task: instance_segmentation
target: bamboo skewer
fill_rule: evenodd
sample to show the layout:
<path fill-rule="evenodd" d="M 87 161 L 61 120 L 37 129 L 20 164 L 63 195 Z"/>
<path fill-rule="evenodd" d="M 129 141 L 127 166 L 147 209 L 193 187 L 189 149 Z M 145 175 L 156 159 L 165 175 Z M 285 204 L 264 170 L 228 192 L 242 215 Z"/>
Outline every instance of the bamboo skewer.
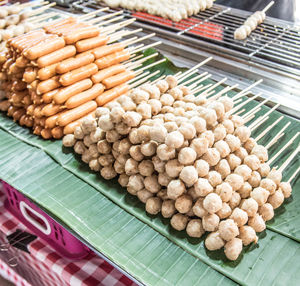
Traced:
<path fill-rule="evenodd" d="M 178 81 L 178 83 L 182 81 L 183 77 L 184 77 L 189 74 L 193 71 L 197 69 L 208 62 L 213 58 L 211 57 L 210 57 L 206 59 L 196 65 L 190 69 L 181 74 L 177 79 Z"/>
<path fill-rule="evenodd" d="M 182 76 L 180 80 L 178 80 L 178 84 L 182 84 L 183 82 L 181 81 L 193 75 L 194 74 L 198 73 L 198 69 L 194 69 L 196 70 L 193 70 L 189 73 L 183 76 L 183 74 L 180 76 Z"/>
<path fill-rule="evenodd" d="M 249 103 L 251 101 L 255 99 L 259 96 L 261 95 L 261 93 L 257 93 L 259 94 L 252 96 L 254 97 L 251 97 L 244 101 L 240 104 L 229 111 L 228 112 L 229 116 L 230 115 L 233 113 L 234 113 L 242 107 Z"/>
<path fill-rule="evenodd" d="M 246 91 L 247 92 L 254 87 L 259 84 L 264 80 L 260 79 L 243 90 L 241 91 L 232 98 L 235 100 L 245 95 Z"/>
<path fill-rule="evenodd" d="M 139 78 L 141 78 L 140 80 L 136 80 L 138 79 L 136 78 L 128 82 L 129 84 L 130 82 L 130 88 L 133 88 L 140 85 L 141 84 L 145 82 L 150 78 L 158 74 L 159 72 L 160 74 L 160 70 L 158 70 L 153 73 L 148 72 L 141 74 Z"/>
<path fill-rule="evenodd" d="M 265 147 L 267 148 L 265 149 L 269 149 L 272 146 L 284 135 L 284 131 L 291 123 L 292 122 L 288 122 L 279 132 Z"/>
<path fill-rule="evenodd" d="M 136 19 L 134 18 L 132 19 L 126 20 L 122 22 L 116 24 L 101 28 L 101 33 L 104 34 L 109 34 L 117 30 L 121 29 L 126 26 L 132 24 Z"/>
<path fill-rule="evenodd" d="M 299 132 L 295 134 L 281 149 L 275 154 L 274 155 L 271 159 L 269 159 L 268 163 L 271 164 L 272 164 L 273 161 L 276 160 L 277 157 L 287 148 L 293 143 L 298 136 L 299 134 Z"/>
<path fill-rule="evenodd" d="M 282 172 L 283 172 L 285 168 L 289 165 L 294 158 L 296 156 L 300 149 L 300 145 L 298 145 L 296 149 L 293 152 L 288 158 L 282 165 L 278 170 Z"/>
<path fill-rule="evenodd" d="M 216 100 L 224 94 L 231 90 L 236 89 L 234 88 L 238 87 L 238 84 L 236 84 L 232 86 L 228 86 L 220 91 L 219 92 L 208 99 L 209 101 Z"/>
<path fill-rule="evenodd" d="M 81 16 L 79 17 L 78 18 L 78 19 L 83 20 L 83 19 L 87 20 L 88 19 L 96 16 L 96 14 L 109 10 L 109 7 L 104 7 L 106 8 L 102 8 L 89 13 Z"/>
<path fill-rule="evenodd" d="M 239 115 L 245 111 L 245 109 L 243 109 L 239 111 L 233 114 L 238 115 Z"/>
<path fill-rule="evenodd" d="M 124 15 L 117 17 L 109 19 L 111 20 L 104 21 L 96 25 L 94 24 L 92 24 L 96 27 L 101 27 L 107 24 L 117 21 L 122 20 L 125 16 Z"/>
<path fill-rule="evenodd" d="M 202 85 L 200 86 L 197 85 L 199 84 L 212 76 L 211 74 L 207 74 L 207 75 L 203 77 L 199 80 L 196 80 L 198 81 L 191 83 L 193 84 L 187 85 L 186 83 L 183 85 L 189 86 L 191 88 L 191 92 L 194 93 L 199 92 L 199 88 L 202 88 L 203 85 Z M 212 86 L 212 84 L 209 84 L 209 86 Z M 205 85 L 203 86 L 207 86 L 208 88 L 208 85 Z"/>
<path fill-rule="evenodd" d="M 155 54 L 152 54 L 148 56 L 144 57 L 141 59 L 137 60 L 133 62 L 129 62 L 124 66 L 128 66 L 126 67 L 133 69 L 138 67 L 143 63 L 149 59 L 153 58 L 154 57 L 158 56 L 158 53 L 153 53 Z"/>
<path fill-rule="evenodd" d="M 208 74 L 208 72 L 203 72 L 203 73 L 195 77 L 193 77 L 193 78 L 183 82 L 181 82 L 181 85 L 187 85 L 192 82 L 195 81 L 200 78 Z M 176 74 L 175 77 L 177 77 Z"/>
<path fill-rule="evenodd" d="M 265 114 L 264 115 L 260 117 L 252 123 L 249 127 L 251 129 L 255 127 L 255 128 L 259 127 L 262 123 L 259 121 L 265 118 L 276 109 L 281 105 L 279 103 L 277 104 Z"/>
<path fill-rule="evenodd" d="M 140 72 L 152 67 L 160 64 L 166 61 L 166 58 L 164 58 L 158 61 L 156 61 L 152 63 L 137 70 L 134 71 L 136 72 Z"/>
<path fill-rule="evenodd" d="M 268 10 L 272 7 L 275 2 L 273 1 L 272 1 L 261 11 L 263 12 L 267 12 L 267 10 Z"/>
<path fill-rule="evenodd" d="M 264 137 L 270 130 L 284 118 L 284 116 L 282 116 L 279 118 L 266 129 L 259 135 L 254 139 L 257 141 Z"/>
<path fill-rule="evenodd" d="M 163 80 L 166 76 L 167 75 L 163 75 L 153 81 L 152 84 L 154 84 L 158 82 L 159 80 Z"/>
<path fill-rule="evenodd" d="M 140 48 L 132 50 L 132 53 L 136 53 L 149 48 L 152 47 L 156 46 L 161 44 L 161 41 L 157 41 L 159 42 L 155 42 Z"/>
<path fill-rule="evenodd" d="M 88 21 L 85 21 L 90 24 L 94 24 L 98 22 L 103 21 L 110 18 L 114 18 L 114 17 L 123 13 L 123 10 L 113 13 L 111 13 L 95 18 Z"/>
<path fill-rule="evenodd" d="M 199 95 L 201 95 L 205 96 L 205 95 L 215 88 L 224 83 L 227 79 L 226 77 L 224 78 L 218 82 L 214 84 L 206 90 Z"/>
<path fill-rule="evenodd" d="M 142 31 L 141 27 L 140 29 L 135 30 L 131 31 L 127 30 L 122 30 L 113 34 L 113 38 L 112 36 L 110 36 L 110 40 L 107 42 L 108 44 L 118 40 L 124 37 L 125 36 L 131 35 Z M 123 41 L 123 43 L 129 40 L 131 39 L 126 39 L 128 40 Z"/>
<path fill-rule="evenodd" d="M 261 117 L 257 118 L 259 119 L 261 120 L 255 125 L 254 125 L 250 128 L 252 132 L 262 124 L 269 119 L 269 116 L 265 116 L 267 117 L 260 119 Z M 244 122 L 248 122 L 254 118 L 255 118 L 255 114 L 254 114 Z M 253 123 L 257 121 L 255 119 L 255 121 Z"/>
<path fill-rule="evenodd" d="M 244 115 L 243 116 L 244 119 L 247 119 L 245 118 L 252 114 L 255 114 L 255 111 L 259 109 L 260 111 L 260 107 L 270 100 L 271 97 L 268 98 L 264 100 L 248 112 Z"/>
<path fill-rule="evenodd" d="M 290 183 L 291 183 L 291 182 L 296 176 L 300 170 L 300 165 L 298 168 L 292 175 L 288 180 L 287 182 Z"/>

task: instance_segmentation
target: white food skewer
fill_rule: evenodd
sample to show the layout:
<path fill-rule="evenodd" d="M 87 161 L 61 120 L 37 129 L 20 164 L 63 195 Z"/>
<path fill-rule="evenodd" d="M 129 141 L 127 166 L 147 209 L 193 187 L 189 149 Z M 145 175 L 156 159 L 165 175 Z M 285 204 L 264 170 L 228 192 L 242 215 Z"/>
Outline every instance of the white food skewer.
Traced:
<path fill-rule="evenodd" d="M 290 183 L 291 183 L 291 182 L 296 176 L 300 170 L 300 165 L 297 169 L 288 180 L 287 182 Z"/>
<path fill-rule="evenodd" d="M 254 97 L 251 97 L 244 101 L 240 104 L 229 111 L 226 113 L 229 115 L 233 114 L 235 112 L 241 108 L 242 107 L 249 103 L 251 101 L 255 99 L 260 96 L 261 96 L 262 93 L 257 93 L 259 94 L 252 96 Z"/>
<path fill-rule="evenodd" d="M 260 107 L 270 100 L 271 97 L 268 98 L 264 100 L 248 112 L 242 116 L 245 119 L 250 116 L 250 115 L 255 114 L 258 109 L 260 110 Z"/>
<path fill-rule="evenodd" d="M 282 172 L 284 171 L 284 170 L 291 162 L 298 153 L 300 149 L 300 145 L 298 145 L 296 149 L 294 151 L 282 165 L 278 170 Z"/>
<path fill-rule="evenodd" d="M 267 10 L 268 10 L 272 7 L 275 2 L 273 1 L 272 1 L 261 11 L 263 12 L 267 12 Z"/>
<path fill-rule="evenodd" d="M 288 127 L 291 123 L 292 122 L 288 122 L 279 132 L 279 133 L 265 146 L 267 150 L 268 149 L 272 146 L 285 134 L 284 132 L 287 127 L 288 129 Z"/>
<path fill-rule="evenodd" d="M 109 10 L 109 7 L 105 7 L 100 9 L 99 9 L 83 15 L 78 17 L 81 20 L 85 19 L 86 20 L 90 18 L 97 16 L 95 15 L 101 12 L 103 12 Z"/>
<path fill-rule="evenodd" d="M 271 165 L 274 160 L 276 160 L 277 157 L 287 148 L 293 143 L 300 133 L 300 132 L 296 133 L 281 149 L 276 153 L 276 155 L 275 153 L 271 159 L 269 159 L 268 164 Z"/>
<path fill-rule="evenodd" d="M 246 94 L 246 92 L 247 92 L 254 87 L 259 84 L 264 80 L 261 79 L 257 81 L 246 88 L 238 93 L 234 96 L 231 98 L 234 100 L 236 100 L 240 98 Z"/>
<path fill-rule="evenodd" d="M 260 134 L 255 138 L 255 141 L 257 141 L 264 137 L 271 129 L 281 121 L 284 117 L 285 116 L 282 116 L 280 117 L 273 123 Z"/>
<path fill-rule="evenodd" d="M 121 11 L 118 11 L 114 13 L 111 13 L 98 17 L 95 18 L 87 21 L 84 21 L 90 24 L 94 24 L 98 22 L 103 21 L 110 18 L 114 18 L 114 17 L 119 15 L 123 13 L 122 9 Z"/>
<path fill-rule="evenodd" d="M 238 84 L 236 84 L 232 86 L 228 86 L 220 91 L 216 94 L 211 97 L 208 98 L 209 102 L 210 101 L 216 100 L 224 94 L 238 87 Z"/>

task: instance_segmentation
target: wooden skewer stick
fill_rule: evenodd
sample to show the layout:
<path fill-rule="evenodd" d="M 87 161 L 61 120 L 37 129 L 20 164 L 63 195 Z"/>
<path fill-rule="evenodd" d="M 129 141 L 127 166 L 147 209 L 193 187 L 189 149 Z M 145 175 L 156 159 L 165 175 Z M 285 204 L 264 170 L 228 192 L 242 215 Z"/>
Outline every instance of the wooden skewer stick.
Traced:
<path fill-rule="evenodd" d="M 95 15 L 101 12 L 103 12 L 109 10 L 109 7 L 104 7 L 106 8 L 102 8 L 89 13 L 83 15 L 78 17 L 78 19 L 82 20 L 85 19 L 85 20 L 91 18 L 91 17 L 95 17 Z"/>
<path fill-rule="evenodd" d="M 120 39 L 125 36 L 131 35 L 142 31 L 141 27 L 140 29 L 135 30 L 131 31 L 127 30 L 122 30 L 113 34 L 112 35 L 111 37 L 110 35 L 110 40 L 106 43 L 112 43 Z M 126 39 L 128 40 L 123 41 L 123 43 L 127 43 L 126 41 L 130 42 L 131 39 Z"/>
<path fill-rule="evenodd" d="M 144 55 L 143 54 L 136 56 L 134 53 L 131 58 L 130 56 L 130 59 L 126 61 L 123 62 L 123 64 L 131 63 L 131 62 L 141 58 L 143 58 Z"/>
<path fill-rule="evenodd" d="M 268 149 L 272 146 L 285 134 L 284 132 L 287 127 L 288 129 L 288 127 L 291 123 L 292 122 L 288 122 L 279 132 L 279 133 L 265 146 L 267 150 Z"/>
<path fill-rule="evenodd" d="M 247 92 L 242 95 L 244 96 L 238 97 L 236 100 L 233 96 L 232 98 L 234 102 L 234 103 L 239 100 L 242 99 L 243 101 L 242 97 L 244 97 L 252 93 L 251 91 L 247 91 Z"/>
<path fill-rule="evenodd" d="M 183 80 L 184 80 L 189 77 L 193 75 L 194 74 L 198 73 L 198 69 L 196 69 L 190 72 L 191 73 L 184 75 L 186 76 L 182 76 L 184 74 L 179 75 L 183 77 L 180 78 L 182 79 L 178 80 L 178 84 L 182 85 L 183 84 Z"/>
<path fill-rule="evenodd" d="M 284 117 L 285 116 L 282 116 L 280 117 L 273 123 L 267 128 L 259 135 L 255 138 L 255 141 L 257 141 L 264 137 L 271 129 L 281 121 Z"/>
<path fill-rule="evenodd" d="M 258 109 L 260 110 L 260 107 L 270 100 L 271 97 L 268 98 L 264 100 L 248 112 L 242 117 L 245 118 L 252 114 L 255 114 Z"/>
<path fill-rule="evenodd" d="M 261 115 L 258 119 L 259 119 L 258 123 L 257 120 L 252 123 L 252 124 L 254 125 L 250 127 L 252 128 L 250 128 L 252 132 L 262 124 L 269 119 L 269 116 L 264 117 L 264 119 Z M 253 114 L 250 120 L 254 118 L 255 118 L 255 114 Z M 248 117 L 246 122 L 249 122 Z M 256 124 L 253 124 L 255 122 Z"/>
<path fill-rule="evenodd" d="M 260 124 L 260 120 L 264 119 L 266 117 L 276 109 L 280 106 L 280 103 L 277 104 L 265 114 L 264 115 L 260 117 L 249 126 L 250 130 L 255 124 L 256 127 L 260 126 L 261 122 Z"/>
<path fill-rule="evenodd" d="M 36 15 L 42 13 L 49 8 L 54 6 L 57 4 L 55 3 L 52 3 L 48 4 L 40 8 L 32 10 L 31 16 L 32 15 Z"/>
<path fill-rule="evenodd" d="M 227 112 L 228 115 L 230 115 L 234 113 L 242 107 L 249 103 L 251 101 L 255 99 L 259 96 L 261 95 L 261 93 L 257 93 L 259 94 L 252 96 L 254 97 L 251 97 L 244 101 L 240 104 L 234 107 L 234 108 Z"/>
<path fill-rule="evenodd" d="M 233 114 L 238 115 L 239 115 L 245 111 L 247 110 L 245 109 L 243 109 L 239 111 Z"/>
<path fill-rule="evenodd" d="M 24 3 L 19 5 L 20 8 L 23 9 L 30 7 L 32 8 L 33 7 L 42 6 L 49 3 L 48 1 L 44 1 L 40 2 L 32 2 Z"/>
<path fill-rule="evenodd" d="M 126 46 L 127 46 L 138 43 L 139 42 L 143 41 L 152 37 L 155 36 L 155 33 L 154 33 L 138 38 L 136 37 L 135 39 L 131 39 L 131 40 L 132 41 L 127 41 L 130 40 L 130 39 L 126 40 Z"/>
<path fill-rule="evenodd" d="M 206 89 L 211 86 L 213 85 L 211 84 L 207 84 L 209 85 L 201 85 L 197 87 L 197 91 L 196 92 L 193 90 L 191 90 L 191 94 L 196 94 L 194 93 L 200 92 Z M 189 86 L 191 87 L 194 85 Z M 199 96 L 201 95 L 196 95 Z"/>
<path fill-rule="evenodd" d="M 161 41 L 157 41 L 159 42 L 155 42 L 140 48 L 132 50 L 132 53 L 136 53 L 149 48 L 156 46 L 161 44 Z"/>
<path fill-rule="evenodd" d="M 192 89 L 196 89 L 200 86 L 197 85 L 199 84 L 212 76 L 211 74 L 207 74 L 206 76 L 200 78 L 200 80 L 198 80 L 189 85 L 187 85 L 187 82 L 182 83 L 181 85 L 184 85 L 190 87 Z M 202 84 L 201 86 L 203 86 Z"/>
<path fill-rule="evenodd" d="M 130 88 L 133 88 L 140 85 L 145 82 L 150 78 L 158 74 L 159 72 L 160 74 L 160 70 L 158 70 L 153 73 L 147 72 L 140 75 L 140 77 L 141 79 L 137 81 L 133 81 L 138 79 L 136 78 L 128 82 L 129 84 L 130 82 Z"/>
<path fill-rule="evenodd" d="M 166 61 L 166 58 L 164 58 L 158 61 L 156 61 L 148 65 L 138 69 L 137 71 L 136 69 L 136 72 L 140 72 L 150 68 L 154 66 L 158 65 Z"/>
<path fill-rule="evenodd" d="M 274 155 L 271 159 L 269 159 L 268 163 L 271 164 L 281 153 L 293 143 L 298 136 L 300 132 L 296 133 L 281 149 L 275 154 Z"/>
<path fill-rule="evenodd" d="M 255 115 L 249 115 L 251 116 L 246 119 L 244 119 L 244 124 L 248 123 L 250 121 L 255 118 Z M 268 119 L 267 117 L 266 120 Z M 265 120 L 264 119 L 264 121 L 265 121 Z"/>
<path fill-rule="evenodd" d="M 247 117 L 243 116 L 245 115 L 241 116 L 244 120 L 246 122 L 250 121 L 248 120 L 250 117 L 253 118 L 256 116 L 256 112 L 257 113 L 262 109 L 260 107 L 258 108 L 253 111 L 251 111 L 251 112 Z"/>
<path fill-rule="evenodd" d="M 102 16 L 98 17 L 95 18 L 87 21 L 84 21 L 90 24 L 94 24 L 98 22 L 103 21 L 110 18 L 114 18 L 114 17 L 119 15 L 123 13 L 123 10 L 120 10 L 120 11 L 113 13 L 106 14 Z"/>
<path fill-rule="evenodd" d="M 153 81 L 152 84 L 154 84 L 158 82 L 159 80 L 163 80 L 166 76 L 167 75 L 163 75 Z"/>
<path fill-rule="evenodd" d="M 178 79 L 178 82 L 181 82 L 183 78 L 186 78 L 186 75 L 190 74 L 193 71 L 197 69 L 208 62 L 213 58 L 211 57 L 208 58 L 201 62 L 196 65 L 190 69 L 181 74 L 177 79 Z"/>
<path fill-rule="evenodd" d="M 200 74 L 199 75 L 188 80 L 180 83 L 182 84 L 180 85 L 187 85 L 192 82 L 193 82 L 202 77 L 208 74 L 208 72 L 202 72 L 204 73 Z M 176 75 L 175 76 L 176 78 Z"/>
<path fill-rule="evenodd" d="M 285 169 L 291 162 L 300 150 L 300 145 L 298 145 L 296 149 L 294 151 L 282 165 L 278 170 L 282 172 L 285 170 Z"/>
<path fill-rule="evenodd" d="M 209 102 L 210 101 L 216 100 L 224 94 L 231 90 L 236 89 L 234 88 L 238 87 L 238 84 L 236 84 L 232 86 L 228 86 L 223 89 L 216 94 L 211 97 L 208 98 Z"/>
<path fill-rule="evenodd" d="M 205 90 L 200 94 L 199 95 L 207 96 L 207 95 L 210 91 L 214 89 L 225 82 L 227 79 L 226 77 L 224 78 L 218 82 L 212 85 L 212 86 Z"/>
<path fill-rule="evenodd" d="M 104 21 L 96 25 L 94 23 L 94 26 L 99 27 L 101 27 L 113 22 L 121 20 L 125 17 L 123 14 L 122 16 L 111 18 L 110 20 Z"/>
<path fill-rule="evenodd" d="M 300 165 L 298 168 L 292 175 L 288 180 L 287 182 L 290 183 L 291 183 L 291 182 L 296 176 L 300 170 Z"/>
<path fill-rule="evenodd" d="M 152 54 L 148 56 L 144 57 L 141 59 L 137 60 L 133 62 L 132 61 L 127 63 L 127 64 L 124 65 L 128 68 L 134 69 L 135 68 L 136 68 L 149 59 L 150 59 L 157 56 L 158 54 L 159 53 L 156 53 Z"/>
<path fill-rule="evenodd" d="M 104 34 L 109 34 L 117 30 L 121 29 L 126 26 L 131 24 L 137 19 L 133 18 L 132 18 L 116 24 L 105 27 L 102 27 L 101 29 L 101 33 Z"/>
<path fill-rule="evenodd" d="M 275 2 L 273 1 L 272 1 L 261 11 L 263 12 L 267 12 L 267 10 L 271 8 Z"/>
<path fill-rule="evenodd" d="M 25 20 L 29 21 L 34 24 L 35 23 L 51 18 L 55 16 L 59 15 L 59 14 L 55 12 L 50 12 L 52 13 L 48 13 L 45 15 L 43 14 L 38 16 L 32 17 L 31 17 Z"/>
<path fill-rule="evenodd" d="M 254 87 L 259 84 L 264 80 L 261 79 L 256 82 L 252 84 L 243 90 L 238 93 L 233 97 L 231 97 L 235 100 L 245 95 L 246 91 L 247 92 Z"/>

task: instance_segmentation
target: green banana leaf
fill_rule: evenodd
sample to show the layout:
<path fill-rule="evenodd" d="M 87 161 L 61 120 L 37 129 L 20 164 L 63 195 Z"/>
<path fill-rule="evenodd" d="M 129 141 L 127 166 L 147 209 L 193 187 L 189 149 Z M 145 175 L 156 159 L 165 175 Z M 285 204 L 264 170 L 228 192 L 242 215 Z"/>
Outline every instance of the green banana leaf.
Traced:
<path fill-rule="evenodd" d="M 296 285 L 300 279 L 299 267 L 300 215 L 300 180 L 293 180 L 293 196 L 281 207 L 276 212 L 276 217 L 268 223 L 267 230 L 259 235 L 260 239 L 257 245 L 246 247 L 238 261 L 229 263 L 222 251 L 212 252 L 206 251 L 202 239 L 190 239 L 184 233 L 171 230 L 168 221 L 160 216 L 150 216 L 145 213 L 143 205 L 118 185 L 116 181 L 105 181 L 97 174 L 90 173 L 88 168 L 70 149 L 62 148 L 60 141 L 45 141 L 31 134 L 28 130 L 21 127 L 5 116 L 0 115 L 0 127 L 8 133 L 0 132 L 0 177 L 24 193 L 69 227 L 94 247 L 105 254 L 123 268 L 148 285 L 166 285 L 168 280 L 172 285 L 189 285 L 203 282 L 204 276 L 211 285 L 236 282 L 245 285 Z M 271 158 L 300 128 L 300 123 L 294 119 L 286 116 L 260 142 L 268 143 L 287 122 L 291 122 L 284 137 L 269 150 Z M 299 143 L 298 138 L 273 164 L 280 166 Z M 266 122 L 254 132 L 254 138 L 282 114 L 275 111 Z M 285 171 L 284 178 L 288 179 L 299 165 L 299 153 Z M 169 64 L 163 73 L 175 73 L 179 71 Z M 249 103 L 244 107 L 248 110 L 259 103 L 255 101 Z M 268 111 L 269 107 L 263 106 L 256 118 Z M 158 241 L 156 237 L 165 239 L 174 249 Z M 139 263 L 150 269 L 145 275 L 145 269 L 138 271 Z M 219 272 L 232 280 L 220 280 Z M 206 271 L 217 278 L 207 279 Z M 111 216 L 109 211 L 113 207 L 117 212 Z M 113 256 L 121 250 L 123 256 Z M 201 272 L 196 273 L 196 267 L 203 268 Z M 128 222 L 124 221 L 126 216 L 130 216 Z M 125 235 L 127 229 L 132 236 Z M 31 151 L 25 152 L 25 146 Z M 132 256 L 134 250 L 139 252 Z M 219 86 L 218 91 L 225 87 Z M 205 84 L 214 81 L 207 80 Z M 117 239 L 112 242 L 112 236 Z M 111 205 L 106 205 L 107 200 Z"/>

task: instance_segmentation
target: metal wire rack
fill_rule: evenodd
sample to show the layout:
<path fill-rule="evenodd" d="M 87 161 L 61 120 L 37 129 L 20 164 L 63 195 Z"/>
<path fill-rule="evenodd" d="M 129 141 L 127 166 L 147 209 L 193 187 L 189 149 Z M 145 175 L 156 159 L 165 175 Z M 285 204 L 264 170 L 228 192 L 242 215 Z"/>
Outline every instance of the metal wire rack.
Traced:
<path fill-rule="evenodd" d="M 243 24 L 248 15 L 239 13 L 232 9 L 219 5 L 215 5 L 210 9 L 206 10 L 194 16 L 179 22 L 172 22 L 171 20 L 152 15 L 142 12 L 137 12 L 127 11 L 125 12 L 128 17 L 135 17 L 138 21 L 153 27 L 154 32 L 158 30 L 171 32 L 174 38 L 180 38 L 182 36 L 187 36 L 200 42 L 209 42 L 215 49 L 238 57 L 242 57 L 247 60 L 267 66 L 293 75 L 300 79 L 300 29 L 287 24 L 276 24 L 276 19 L 266 17 L 266 21 L 257 27 L 246 40 L 242 41 L 234 39 L 233 34 L 236 28 Z M 102 6 L 96 1 L 79 1 L 73 6 L 79 8 L 87 7 L 96 9 Z"/>

